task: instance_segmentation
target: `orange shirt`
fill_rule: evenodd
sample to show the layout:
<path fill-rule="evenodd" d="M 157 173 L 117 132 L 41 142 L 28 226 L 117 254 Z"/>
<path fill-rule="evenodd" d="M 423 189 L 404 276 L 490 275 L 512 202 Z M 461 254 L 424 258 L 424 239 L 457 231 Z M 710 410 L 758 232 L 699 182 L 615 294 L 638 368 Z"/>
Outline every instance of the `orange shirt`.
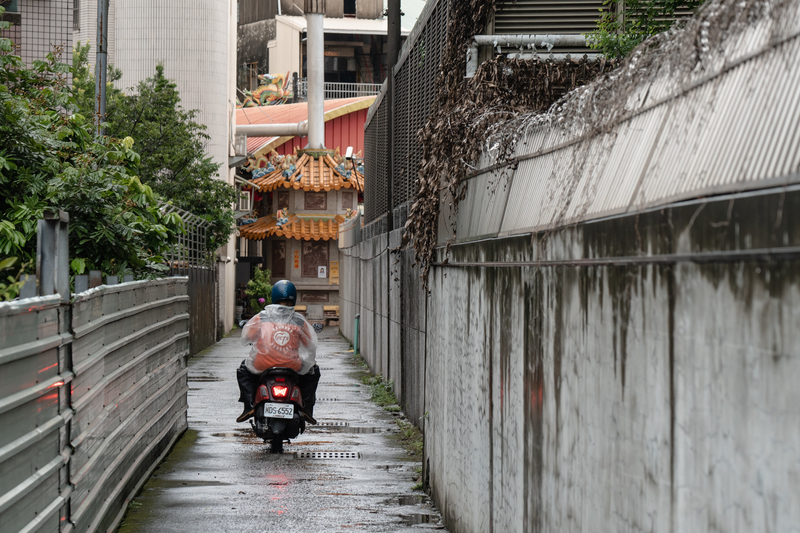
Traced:
<path fill-rule="evenodd" d="M 262 322 L 260 326 L 260 335 L 254 344 L 257 352 L 253 360 L 253 365 L 258 372 L 263 372 L 272 367 L 286 367 L 296 371 L 300 371 L 302 364 L 298 349 L 305 333 L 301 327 L 293 324 L 266 322 Z"/>

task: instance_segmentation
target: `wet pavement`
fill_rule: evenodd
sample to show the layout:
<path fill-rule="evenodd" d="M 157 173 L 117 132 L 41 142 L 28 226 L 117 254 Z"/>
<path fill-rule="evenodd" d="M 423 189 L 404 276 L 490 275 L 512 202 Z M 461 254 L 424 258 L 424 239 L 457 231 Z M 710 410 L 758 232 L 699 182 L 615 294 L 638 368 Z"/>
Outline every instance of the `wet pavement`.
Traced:
<path fill-rule="evenodd" d="M 351 531 L 391 532 L 433 528 L 442 530 L 439 514 L 424 493 L 412 490 L 419 465 L 400 445 L 396 417 L 370 402 L 370 388 L 360 383 L 358 370 L 347 342 L 333 329 L 323 330 L 316 360 L 322 371 L 314 413 L 321 425 L 307 427 L 306 432 L 284 446 L 284 454 L 270 454 L 270 446 L 254 435 L 248 423 L 237 424 L 234 419 L 242 412 L 234 373 L 247 351 L 239 344 L 238 330 L 190 361 L 188 430 L 130 505 L 118 533 L 209 531 L 308 532 Z"/>

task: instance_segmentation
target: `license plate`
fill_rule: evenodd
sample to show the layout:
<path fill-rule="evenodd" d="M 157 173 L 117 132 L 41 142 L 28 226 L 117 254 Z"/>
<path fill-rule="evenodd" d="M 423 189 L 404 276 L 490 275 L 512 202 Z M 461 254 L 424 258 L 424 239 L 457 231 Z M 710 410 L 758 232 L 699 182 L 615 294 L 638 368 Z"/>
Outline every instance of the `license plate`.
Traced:
<path fill-rule="evenodd" d="M 292 419 L 294 415 L 294 407 L 292 404 L 274 403 L 264 403 L 264 416 L 268 418 L 273 418 Z"/>

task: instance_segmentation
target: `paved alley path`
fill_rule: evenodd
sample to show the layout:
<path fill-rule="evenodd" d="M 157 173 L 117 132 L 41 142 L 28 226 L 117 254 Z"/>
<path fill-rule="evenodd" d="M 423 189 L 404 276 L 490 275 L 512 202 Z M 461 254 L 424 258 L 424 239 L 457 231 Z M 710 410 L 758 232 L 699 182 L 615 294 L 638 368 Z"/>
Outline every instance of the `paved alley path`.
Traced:
<path fill-rule="evenodd" d="M 412 491 L 415 464 L 394 437 L 398 429 L 393 417 L 369 401 L 369 388 L 360 383 L 349 346 L 331 327 L 321 333 L 317 361 L 322 371 L 314 414 L 322 425 L 308 427 L 307 432 L 285 446 L 284 455 L 269 454 L 269 446 L 253 435 L 248 423 L 236 424 L 234 419 L 241 412 L 234 372 L 247 351 L 239 344 L 238 331 L 190 361 L 189 386 L 189 429 L 130 506 L 119 532 L 278 532 L 293 533 L 347 531 L 395 532 L 419 527 L 440 529 L 438 515 L 421 491 Z M 338 452 L 354 458 L 299 458 L 298 452 Z"/>

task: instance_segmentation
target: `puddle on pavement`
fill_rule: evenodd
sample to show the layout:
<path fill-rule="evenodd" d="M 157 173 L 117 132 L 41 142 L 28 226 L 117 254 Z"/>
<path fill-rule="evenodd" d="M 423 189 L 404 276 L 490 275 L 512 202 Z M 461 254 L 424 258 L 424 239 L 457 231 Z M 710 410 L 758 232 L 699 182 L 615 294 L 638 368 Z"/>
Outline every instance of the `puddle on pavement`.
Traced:
<path fill-rule="evenodd" d="M 211 435 L 215 437 L 229 438 L 254 436 L 253 430 L 249 429 L 241 429 L 234 431 L 228 432 L 212 433 Z"/>
<path fill-rule="evenodd" d="M 420 504 L 425 500 L 425 496 L 421 495 L 402 495 L 398 497 L 398 504 L 401 506 L 411 506 L 415 505 Z"/>
<path fill-rule="evenodd" d="M 153 484 L 159 488 L 173 488 L 192 487 L 215 486 L 220 486 L 229 485 L 231 484 L 217 481 L 209 480 L 195 481 L 197 480 L 183 480 L 177 479 L 173 480 L 169 479 L 155 479 Z"/>
<path fill-rule="evenodd" d="M 407 526 L 412 526 L 422 524 L 426 524 L 437 523 L 438 519 L 436 515 L 417 513 L 406 515 L 400 516 L 401 523 Z"/>
<path fill-rule="evenodd" d="M 363 427 L 341 426 L 328 426 L 319 429 L 329 432 L 347 433 L 358 434 L 367 434 L 380 433 L 384 431 L 382 428 L 372 427 Z"/>

